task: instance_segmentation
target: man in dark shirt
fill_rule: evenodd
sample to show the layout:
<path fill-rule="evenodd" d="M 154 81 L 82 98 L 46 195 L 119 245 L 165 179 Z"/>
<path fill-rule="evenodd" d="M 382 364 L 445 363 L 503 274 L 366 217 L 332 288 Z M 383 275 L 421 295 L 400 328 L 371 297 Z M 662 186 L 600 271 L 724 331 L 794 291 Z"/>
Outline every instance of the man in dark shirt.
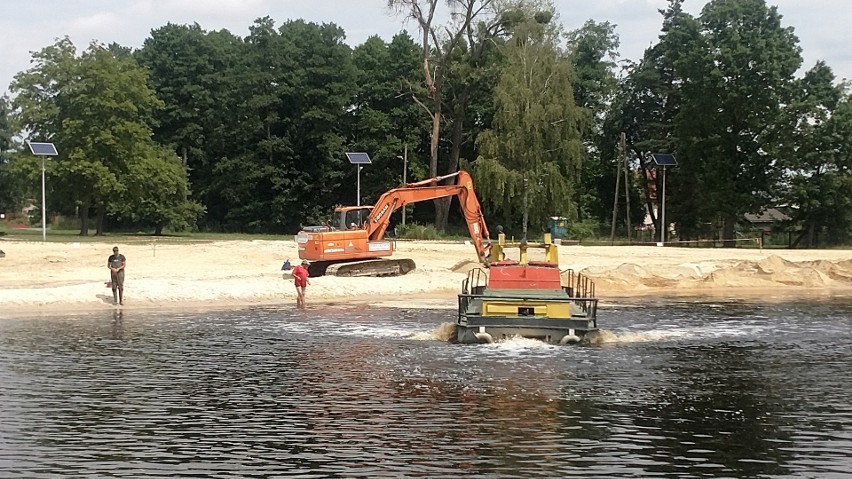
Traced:
<path fill-rule="evenodd" d="M 119 304 L 123 305 L 123 291 L 124 273 L 126 262 L 125 256 L 119 253 L 119 249 L 117 246 L 113 248 L 113 254 L 108 259 L 107 265 L 111 272 L 111 283 L 114 300 L 114 304 Z"/>

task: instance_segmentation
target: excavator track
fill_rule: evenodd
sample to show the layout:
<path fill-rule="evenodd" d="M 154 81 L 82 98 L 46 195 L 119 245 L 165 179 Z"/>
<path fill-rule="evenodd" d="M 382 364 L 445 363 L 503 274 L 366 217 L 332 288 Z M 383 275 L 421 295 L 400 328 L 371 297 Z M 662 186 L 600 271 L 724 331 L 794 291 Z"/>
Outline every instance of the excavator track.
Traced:
<path fill-rule="evenodd" d="M 405 274 L 417 268 L 414 261 L 410 259 L 374 259 L 352 262 L 343 262 L 331 264 L 325 267 L 324 275 L 343 277 L 363 277 L 396 276 Z"/>

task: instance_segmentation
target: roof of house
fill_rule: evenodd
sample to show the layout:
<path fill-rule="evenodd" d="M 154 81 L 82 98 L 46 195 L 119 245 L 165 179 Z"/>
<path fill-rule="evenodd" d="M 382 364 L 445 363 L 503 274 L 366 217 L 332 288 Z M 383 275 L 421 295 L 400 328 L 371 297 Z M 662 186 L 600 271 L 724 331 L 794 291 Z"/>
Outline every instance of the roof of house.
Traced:
<path fill-rule="evenodd" d="M 772 223 L 784 221 L 792 219 L 788 215 L 775 208 L 768 208 L 756 214 L 744 214 L 746 220 L 752 223 Z"/>

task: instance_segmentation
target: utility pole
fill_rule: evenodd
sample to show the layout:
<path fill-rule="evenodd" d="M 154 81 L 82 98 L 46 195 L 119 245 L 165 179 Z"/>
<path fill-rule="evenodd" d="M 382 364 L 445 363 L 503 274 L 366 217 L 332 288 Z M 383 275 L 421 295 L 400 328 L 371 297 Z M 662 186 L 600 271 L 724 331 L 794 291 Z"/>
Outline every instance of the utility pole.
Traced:
<path fill-rule="evenodd" d="M 630 219 L 629 184 L 629 168 L 627 156 L 626 139 L 626 133 L 621 132 L 618 148 L 618 155 L 616 181 L 611 230 L 611 244 L 614 244 L 614 240 L 616 227 L 617 218 L 618 200 L 620 189 L 620 183 L 622 172 L 624 176 L 624 191 L 626 203 L 626 216 L 627 234 L 628 242 L 632 242 L 631 226 Z"/>

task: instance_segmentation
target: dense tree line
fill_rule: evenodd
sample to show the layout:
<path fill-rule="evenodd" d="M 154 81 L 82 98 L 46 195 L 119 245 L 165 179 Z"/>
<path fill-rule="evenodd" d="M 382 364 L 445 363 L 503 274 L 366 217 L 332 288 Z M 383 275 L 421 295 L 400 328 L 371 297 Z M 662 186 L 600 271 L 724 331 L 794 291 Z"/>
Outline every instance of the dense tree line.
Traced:
<path fill-rule="evenodd" d="M 356 169 L 346 161 L 346 151 L 367 151 L 374 161 L 360 172 L 360 194 L 365 205 L 403 181 L 403 155 L 407 150 L 409 181 L 470 169 L 489 221 L 520 230 L 546 228 L 548 216 L 562 216 L 604 232 L 611 224 L 618 162 L 628 156 L 631 209 L 614 220 L 635 225 L 649 212 L 658 232 L 662 228 L 655 208 L 661 183 L 649 154 L 674 153 L 680 164 L 668 172 L 666 218 L 685 239 L 718 233 L 732 241 L 744 214 L 785 206 L 802 245 L 848 243 L 852 225 L 852 111 L 848 85 L 838 82 L 824 61 L 797 77 L 803 64 L 797 38 L 778 10 L 762 0 L 711 0 L 697 17 L 684 13 L 681 0 L 672 0 L 662 13 L 659 39 L 638 61 L 616 66 L 619 42 L 615 25 L 590 20 L 577 31 L 565 32 L 549 1 L 444 0 L 388 0 L 390 12 L 413 19 L 416 29 L 387 41 L 375 36 L 354 47 L 345 44 L 345 32 L 336 25 L 289 20 L 279 26 L 269 17 L 257 19 L 244 39 L 227 31 L 205 31 L 199 24 L 156 27 L 138 50 L 94 43 L 80 54 L 67 37 L 33 54 L 33 67 L 15 77 L 9 98 L 0 98 L 0 211 L 19 208 L 40 191 L 40 160 L 27 153 L 21 138 L 55 142 L 61 155 L 48 163 L 48 211 L 80 218 L 82 234 L 129 227 L 150 229 L 293 233 L 302 225 L 324 223 L 334 205 L 356 203 Z M 415 218 L 443 229 L 454 221 L 448 199 L 415 207 Z M 446 24 L 436 25 L 436 10 L 453 7 L 455 13 Z M 623 132 L 628 142 L 621 154 L 616 143 Z"/>

